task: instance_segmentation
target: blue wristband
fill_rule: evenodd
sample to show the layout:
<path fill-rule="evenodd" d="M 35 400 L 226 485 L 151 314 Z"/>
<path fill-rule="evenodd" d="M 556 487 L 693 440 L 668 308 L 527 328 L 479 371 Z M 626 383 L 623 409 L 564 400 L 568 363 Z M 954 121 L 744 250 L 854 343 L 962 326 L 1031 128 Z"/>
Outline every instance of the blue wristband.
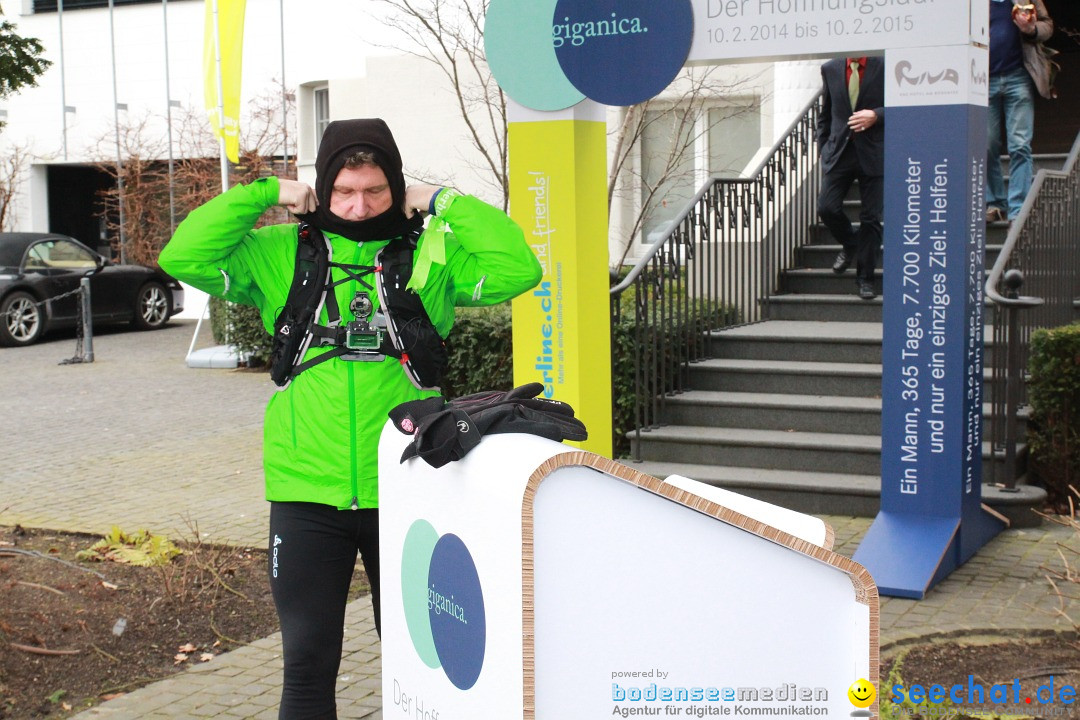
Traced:
<path fill-rule="evenodd" d="M 441 188 L 433 194 L 430 201 L 429 206 L 429 215 L 434 216 L 436 213 L 436 200 L 439 195 L 445 188 Z"/>

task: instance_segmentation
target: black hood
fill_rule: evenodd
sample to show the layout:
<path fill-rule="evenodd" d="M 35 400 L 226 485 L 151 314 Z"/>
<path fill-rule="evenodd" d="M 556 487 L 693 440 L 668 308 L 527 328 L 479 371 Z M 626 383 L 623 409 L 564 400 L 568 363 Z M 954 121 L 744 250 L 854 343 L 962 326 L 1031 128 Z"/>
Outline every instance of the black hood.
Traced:
<path fill-rule="evenodd" d="M 322 230 L 340 235 L 356 241 L 383 240 L 400 236 L 422 227 L 423 221 L 419 213 L 410 219 L 404 215 L 405 186 L 400 153 L 389 128 L 382 119 L 353 119 L 331 122 L 327 127 L 320 143 L 316 161 L 316 178 L 315 193 L 319 204 L 316 211 L 299 217 Z M 360 221 L 345 220 L 330 212 L 330 197 L 333 185 L 347 158 L 360 151 L 370 152 L 387 177 L 392 195 L 392 205 L 387 211 L 375 217 Z"/>

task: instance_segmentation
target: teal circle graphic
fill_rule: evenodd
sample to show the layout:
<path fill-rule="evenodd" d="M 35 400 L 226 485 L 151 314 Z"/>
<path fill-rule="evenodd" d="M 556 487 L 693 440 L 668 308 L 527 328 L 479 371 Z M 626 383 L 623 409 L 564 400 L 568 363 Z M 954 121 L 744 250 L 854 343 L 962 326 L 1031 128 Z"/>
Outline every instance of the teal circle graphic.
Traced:
<path fill-rule="evenodd" d="M 431 629 L 428 600 L 428 579 L 432 556 L 440 536 L 430 523 L 422 519 L 414 522 L 407 532 L 403 545 L 401 575 L 403 605 L 407 628 L 418 656 L 430 668 L 440 668 L 440 662 Z"/>
<path fill-rule="evenodd" d="M 501 88 L 517 103 L 536 110 L 547 111 L 562 110 L 578 103 L 586 97 L 570 83 L 559 64 L 553 42 L 553 20 L 557 0 L 491 0 L 486 14 L 484 36 L 486 60 Z"/>
<path fill-rule="evenodd" d="M 402 547 L 401 574 L 402 600 L 407 629 L 418 656 L 430 669 L 441 668 L 453 686 L 466 691 L 476 683 L 482 669 L 486 652 L 486 613 L 482 589 L 474 560 L 461 538 L 451 532 L 441 536 L 427 520 L 416 519 L 407 530 Z"/>

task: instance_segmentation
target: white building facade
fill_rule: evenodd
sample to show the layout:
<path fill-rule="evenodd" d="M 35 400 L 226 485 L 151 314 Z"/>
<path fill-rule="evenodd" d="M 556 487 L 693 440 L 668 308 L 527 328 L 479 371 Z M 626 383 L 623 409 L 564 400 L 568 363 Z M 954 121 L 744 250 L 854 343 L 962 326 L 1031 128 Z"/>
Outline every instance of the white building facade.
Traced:
<path fill-rule="evenodd" d="M 195 0 L 114 0 L 111 8 L 107 0 L 0 0 L 0 7 L 20 35 L 39 38 L 52 65 L 35 86 L 0 101 L 0 157 L 18 152 L 27 159 L 12 182 L 17 191 L 4 230 L 68 232 L 92 247 L 108 245 L 104 223 L 95 215 L 94 195 L 106 181 L 95 163 L 123 162 L 131 142 L 117 130 L 137 128 L 160 161 L 182 151 L 180 117 L 203 117 L 203 50 L 204 2 Z M 295 157 L 300 178 L 313 183 L 315 151 L 322 128 L 333 118 L 384 117 L 397 138 L 409 177 L 453 185 L 495 203 L 501 201 L 462 120 L 457 97 L 439 67 L 407 51 L 409 39 L 393 32 L 375 12 L 381 4 L 346 0 L 247 0 L 242 85 L 242 107 L 258 96 L 272 107 L 283 91 L 296 95 L 296 136 L 285 136 L 273 152 Z M 712 173 L 739 174 L 753 165 L 820 87 L 819 61 L 725 66 L 714 71 L 718 84 L 727 88 L 723 95 L 707 99 L 688 150 L 678 158 L 681 171 L 663 192 L 663 202 L 633 242 L 628 258 L 638 256 L 649 238 Z M 621 257 L 626 235 L 641 211 L 642 184 L 649 182 L 651 156 L 669 152 L 674 140 L 659 121 L 632 155 L 613 202 L 609 243 L 613 257 Z M 678 81 L 649 108 L 651 113 L 678 113 L 685 98 Z M 617 133 L 625 109 L 608 108 L 609 130 Z"/>

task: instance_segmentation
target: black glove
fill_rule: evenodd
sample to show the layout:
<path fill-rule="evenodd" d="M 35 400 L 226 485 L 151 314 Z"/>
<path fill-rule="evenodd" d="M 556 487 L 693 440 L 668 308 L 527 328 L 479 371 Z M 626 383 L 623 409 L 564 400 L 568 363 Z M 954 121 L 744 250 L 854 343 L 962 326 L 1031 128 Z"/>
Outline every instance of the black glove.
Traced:
<path fill-rule="evenodd" d="M 575 416 L 571 406 L 563 402 L 536 397 L 544 390 L 541 383 L 531 383 L 506 391 L 487 391 L 466 396 L 447 402 L 441 396 L 401 404 L 390 411 L 390 416 L 399 430 L 414 437 L 413 442 L 404 451 L 401 462 L 418 455 L 434 467 L 441 467 L 451 461 L 460 459 L 478 444 L 483 435 L 514 432 L 533 434 L 557 441 L 587 439 L 587 429 Z"/>

